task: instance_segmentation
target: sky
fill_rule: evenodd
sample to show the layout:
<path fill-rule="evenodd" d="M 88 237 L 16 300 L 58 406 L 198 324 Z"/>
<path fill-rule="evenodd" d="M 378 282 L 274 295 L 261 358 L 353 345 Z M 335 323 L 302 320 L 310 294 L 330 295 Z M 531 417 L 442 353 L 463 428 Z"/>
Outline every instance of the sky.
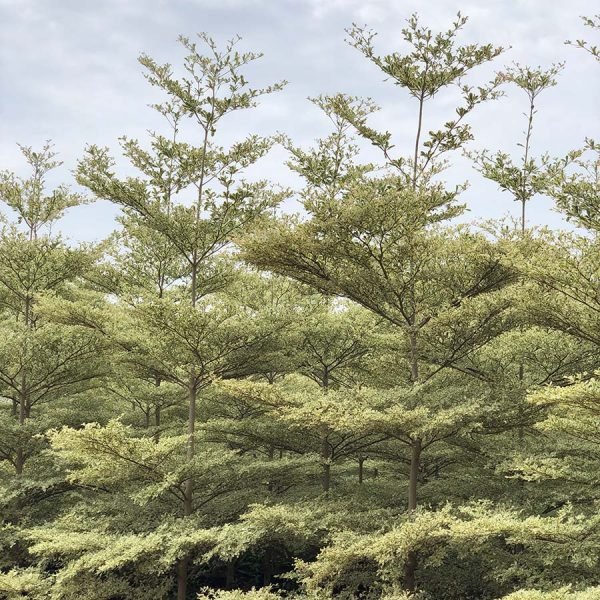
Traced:
<path fill-rule="evenodd" d="M 584 27 L 579 17 L 599 12 L 595 0 L 428 0 L 133 0 L 0 0 L 0 169 L 28 174 L 16 143 L 37 147 L 51 139 L 64 163 L 48 182 L 76 185 L 71 174 L 87 143 L 108 146 L 116 156 L 120 135 L 147 140 L 147 130 L 160 130 L 162 124 L 147 104 L 161 99 L 145 80 L 137 58 L 143 51 L 162 63 L 180 65 L 185 52 L 176 40 L 180 34 L 190 37 L 203 30 L 221 43 L 239 34 L 243 38 L 239 48 L 265 53 L 246 75 L 257 86 L 285 79 L 290 82 L 283 91 L 268 97 L 259 108 L 234 116 L 224 132 L 226 143 L 253 133 L 266 135 L 278 131 L 288 134 L 298 145 L 309 147 L 316 138 L 329 134 L 327 122 L 307 98 L 341 92 L 373 98 L 383 108 L 372 123 L 392 132 L 398 150 L 407 149 L 415 136 L 416 104 L 403 90 L 386 81 L 376 67 L 345 42 L 345 29 L 353 23 L 366 25 L 379 33 L 374 42 L 379 53 L 406 50 L 399 33 L 413 11 L 433 30 L 445 30 L 459 10 L 470 19 L 460 36 L 461 43 L 492 43 L 509 48 L 491 65 L 474 70 L 470 83 L 482 83 L 510 63 L 547 67 L 556 62 L 567 62 L 556 87 L 545 91 L 539 98 L 533 136 L 533 152 L 561 156 L 583 144 L 584 137 L 600 138 L 600 67 L 588 54 L 564 44 L 565 39 L 593 39 L 594 32 Z M 506 97 L 482 107 L 470 119 L 475 137 L 469 148 L 499 150 L 515 153 L 525 125 L 526 95 L 516 88 L 506 88 Z M 518 216 L 518 205 L 473 169 L 466 160 L 459 156 L 445 177 L 452 183 L 469 179 L 470 186 L 463 196 L 470 220 Z M 100 240 L 115 228 L 116 207 L 106 201 L 71 209 L 60 224 L 60 230 L 74 241 Z M 260 176 L 287 185 L 297 183 L 285 166 L 285 152 L 277 150 L 259 164 Z M 529 208 L 529 224 L 560 227 L 563 223 L 547 198 L 535 198 Z M 425 128 L 438 128 L 453 115 L 452 97 L 439 97 L 426 109 Z M 122 174 L 131 174 L 125 162 L 119 163 Z"/>

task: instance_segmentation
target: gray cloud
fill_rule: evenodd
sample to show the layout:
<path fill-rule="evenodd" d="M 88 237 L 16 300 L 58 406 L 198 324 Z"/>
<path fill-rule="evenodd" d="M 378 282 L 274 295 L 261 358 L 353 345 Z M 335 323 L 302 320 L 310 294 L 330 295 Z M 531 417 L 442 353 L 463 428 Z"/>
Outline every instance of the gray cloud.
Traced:
<path fill-rule="evenodd" d="M 371 97 L 385 107 L 375 121 L 394 132 L 397 147 L 403 148 L 414 134 L 414 104 L 392 84 L 385 83 L 376 69 L 344 42 L 344 28 L 355 22 L 371 26 L 379 32 L 377 43 L 382 52 L 398 49 L 399 33 L 410 13 L 416 10 L 432 28 L 446 27 L 459 8 L 470 18 L 462 39 L 512 46 L 494 67 L 483 68 L 475 75 L 483 80 L 511 61 L 544 66 L 566 59 L 567 63 L 558 86 L 540 97 L 533 150 L 561 154 L 580 145 L 585 136 L 599 134 L 597 99 L 600 95 L 600 70 L 586 55 L 563 45 L 564 40 L 588 36 L 578 17 L 598 11 L 592 0 L 490 0 L 486 2 L 437 0 L 426 4 L 416 0 L 135 0 L 56 0 L 0 0 L 0 167 L 18 171 L 23 167 L 14 142 L 36 145 L 53 138 L 65 164 L 59 180 L 67 180 L 86 143 L 108 145 L 116 150 L 118 136 L 144 137 L 146 130 L 160 127 L 160 120 L 145 106 L 158 98 L 142 77 L 136 57 L 144 51 L 161 61 L 178 65 L 182 55 L 176 36 L 204 30 L 220 40 L 242 34 L 244 47 L 264 52 L 265 56 L 250 73 L 260 84 L 287 78 L 290 82 L 286 90 L 268 99 L 256 112 L 234 117 L 225 136 L 229 139 L 251 132 L 285 131 L 301 144 L 309 144 L 316 137 L 327 133 L 327 124 L 305 97 L 341 91 Z M 516 90 L 509 90 L 506 98 L 484 107 L 472 120 L 476 137 L 473 146 L 512 151 L 523 127 L 524 97 Z M 447 176 L 454 182 L 467 178 L 473 183 L 465 196 L 473 217 L 497 217 L 517 210 L 490 182 L 484 181 L 461 159 Z M 105 202 L 71 211 L 61 227 L 73 239 L 98 239 L 113 229 L 116 210 Z M 277 152 L 260 167 L 260 173 L 278 181 L 293 181 L 283 165 L 284 154 Z M 549 202 L 538 198 L 531 207 L 531 221 L 558 225 L 559 217 L 551 212 Z M 427 115 L 426 126 L 434 127 L 445 121 L 453 107 L 440 98 Z"/>

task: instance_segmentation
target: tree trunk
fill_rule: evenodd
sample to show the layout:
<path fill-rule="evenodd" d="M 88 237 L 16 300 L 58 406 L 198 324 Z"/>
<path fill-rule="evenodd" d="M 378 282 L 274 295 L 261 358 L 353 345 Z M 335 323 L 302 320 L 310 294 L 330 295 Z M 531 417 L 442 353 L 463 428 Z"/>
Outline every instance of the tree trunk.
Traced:
<path fill-rule="evenodd" d="M 275 449 L 271 444 L 268 449 L 268 460 L 273 462 L 275 454 Z M 273 492 L 275 488 L 274 483 L 270 478 L 267 484 L 267 490 L 271 493 Z"/>
<path fill-rule="evenodd" d="M 226 563 L 225 589 L 232 590 L 235 586 L 235 560 L 231 560 Z"/>
<path fill-rule="evenodd" d="M 322 443 L 321 456 L 323 461 L 322 468 L 322 488 L 324 493 L 328 493 L 330 489 L 330 479 L 331 466 L 329 462 L 330 458 L 330 446 L 327 440 L 326 435 L 322 439 Z"/>
<path fill-rule="evenodd" d="M 192 462 L 195 456 L 195 428 L 196 414 L 197 392 L 197 384 L 193 375 L 190 376 L 189 395 L 188 433 L 187 448 L 187 458 L 188 462 Z M 184 514 L 187 516 L 191 515 L 193 511 L 193 490 L 194 484 L 193 477 L 190 476 L 186 481 L 185 490 Z"/>
<path fill-rule="evenodd" d="M 408 554 L 405 566 L 404 573 L 404 577 L 403 586 L 405 591 L 412 592 L 416 591 L 416 582 L 417 554 L 415 551 L 410 551 Z"/>
<path fill-rule="evenodd" d="M 157 403 L 154 408 L 154 425 L 156 430 L 154 436 L 154 440 L 157 444 L 160 439 L 160 434 L 159 430 L 161 423 L 161 407 L 159 403 Z M 156 388 L 160 387 L 161 383 L 161 378 L 155 375 L 155 379 L 154 383 Z"/>
<path fill-rule="evenodd" d="M 518 415 L 518 427 L 517 431 L 518 439 L 518 447 L 520 452 L 524 452 L 525 436 L 525 426 L 524 428 L 525 415 L 524 398 L 519 396 Z M 517 485 L 517 489 L 516 498 L 518 502 L 525 502 L 525 480 L 519 477 L 516 481 Z M 518 376 L 522 391 L 523 388 L 524 372 L 524 364 L 520 362 Z"/>
<path fill-rule="evenodd" d="M 420 438 L 415 438 L 411 444 L 411 455 L 410 472 L 408 496 L 408 510 L 410 514 L 417 508 L 418 500 L 418 480 L 422 447 L 422 442 Z M 418 559 L 416 551 L 409 551 L 406 562 L 404 572 L 404 589 L 410 592 L 414 592 L 416 588 L 416 571 L 418 564 Z"/>
<path fill-rule="evenodd" d="M 418 348 L 417 345 L 417 334 L 412 330 L 409 334 L 410 365 L 411 371 L 411 382 L 414 384 L 418 382 L 419 378 Z"/>
<path fill-rule="evenodd" d="M 27 385 L 27 374 L 26 365 L 28 350 L 28 332 L 25 338 L 25 344 L 23 356 L 23 361 L 21 365 L 21 375 L 19 401 L 19 425 L 23 427 L 30 413 L 28 388 Z M 21 444 L 24 440 L 20 440 L 19 445 L 17 449 L 15 461 L 15 470 L 17 475 L 21 475 L 23 471 L 25 459 L 24 454 L 24 450 Z M 25 304 L 25 316 L 24 314 L 25 325 L 28 329 L 31 327 L 30 318 L 30 307 L 31 299 L 26 297 Z"/>
<path fill-rule="evenodd" d="M 19 423 L 20 425 L 24 425 L 27 417 L 26 400 L 26 396 L 24 392 L 23 392 L 20 399 L 19 406 Z"/>
<path fill-rule="evenodd" d="M 322 486 L 323 492 L 327 494 L 329 492 L 331 479 L 331 466 L 329 462 L 331 455 L 331 449 L 327 439 L 327 434 L 323 434 L 322 438 L 321 455 L 323 460 L 322 471 Z M 325 394 L 328 394 L 329 384 L 329 371 L 327 367 L 324 367 L 322 375 L 322 386 Z"/>
<path fill-rule="evenodd" d="M 330 465 L 327 463 L 323 464 L 322 484 L 323 492 L 328 493 L 330 489 L 330 470 L 331 472 Z"/>
<path fill-rule="evenodd" d="M 19 421 L 20 425 L 24 425 L 25 421 L 29 416 L 29 397 L 27 383 L 27 371 L 26 366 L 29 343 L 29 331 L 31 328 L 30 311 L 31 313 L 31 300 L 28 296 L 25 301 L 25 307 L 24 322 L 27 329 L 28 330 L 24 341 L 25 343 L 23 357 L 23 362 L 21 366 L 21 379 L 20 402 Z"/>
<path fill-rule="evenodd" d="M 186 600 L 187 586 L 188 557 L 184 557 L 179 560 L 177 567 L 177 600 Z"/>
<path fill-rule="evenodd" d="M 422 443 L 420 438 L 415 438 L 411 444 L 411 457 L 408 496 L 408 510 L 413 512 L 417 507 L 417 502 L 418 480 L 420 465 L 421 452 L 422 448 Z"/>
<path fill-rule="evenodd" d="M 158 443 L 160 439 L 160 434 L 159 430 L 161 423 L 161 409 L 160 405 L 157 404 L 155 407 L 154 416 L 154 422 L 156 430 L 154 436 L 154 440 L 157 444 Z"/>
<path fill-rule="evenodd" d="M 273 549 L 270 545 L 266 550 L 263 559 L 263 585 L 266 586 L 271 584 L 274 568 L 273 570 L 274 554 Z"/>
<path fill-rule="evenodd" d="M 24 425 L 26 420 L 29 415 L 29 401 L 27 385 L 27 373 L 24 363 L 21 367 L 21 375 L 19 401 L 19 424 Z"/>
<path fill-rule="evenodd" d="M 187 454 L 187 460 L 191 462 L 195 455 L 195 440 L 194 442 L 196 413 L 197 385 L 193 375 L 190 377 L 189 396 L 188 435 Z M 185 556 L 179 561 L 177 569 L 177 579 L 178 591 L 177 600 L 186 600 L 188 561 L 189 557 Z M 184 516 L 190 516 L 193 512 L 193 492 L 194 482 L 193 477 L 189 477 L 185 483 L 184 504 Z"/>
<path fill-rule="evenodd" d="M 20 476 L 23 472 L 24 464 L 24 455 L 23 448 L 19 446 L 16 452 L 15 462 L 14 464 L 16 475 Z"/>
<path fill-rule="evenodd" d="M 358 481 L 361 486 L 363 484 L 364 476 L 364 464 L 365 458 L 361 456 L 360 456 L 358 460 Z"/>

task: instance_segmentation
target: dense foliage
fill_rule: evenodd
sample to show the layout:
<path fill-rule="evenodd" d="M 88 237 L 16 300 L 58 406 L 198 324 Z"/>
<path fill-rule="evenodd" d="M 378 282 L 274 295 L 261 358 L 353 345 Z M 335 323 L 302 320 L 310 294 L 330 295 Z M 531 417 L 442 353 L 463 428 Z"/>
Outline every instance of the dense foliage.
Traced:
<path fill-rule="evenodd" d="M 282 134 L 270 137 L 250 135 L 224 147 L 222 123 L 233 112 L 252 109 L 265 95 L 281 91 L 286 82 L 251 88 L 245 69 L 261 55 L 239 52 L 236 39 L 222 48 L 206 35 L 180 40 L 186 52 L 182 73 L 145 55 L 139 58 L 149 83 L 165 95 L 154 108 L 165 118 L 165 131 L 151 133 L 148 145 L 123 136 L 120 162 L 105 147 L 89 146 L 74 172 L 86 195 L 46 186 L 47 175 L 60 165 L 52 146 L 21 148 L 29 174 L 0 173 L 0 199 L 7 209 L 0 238 L 0 597 L 56 600 L 355 598 L 390 600 L 592 600 L 600 597 L 600 248 L 600 146 L 589 138 L 565 157 L 532 156 L 535 116 L 545 90 L 559 84 L 562 63 L 545 69 L 513 65 L 488 82 L 477 80 L 477 67 L 502 57 L 503 47 L 458 43 L 466 18 L 459 16 L 446 32 L 434 33 L 413 15 L 402 32 L 402 51 L 379 56 L 374 32 L 353 25 L 347 40 L 415 106 L 415 132 L 409 157 L 396 153 L 395 133 L 372 128 L 373 101 L 340 94 L 311 100 L 333 128 L 311 148 L 302 148 Z M 453 155 L 469 156 L 475 169 L 520 205 L 520 222 L 461 225 L 463 186 L 449 187 L 442 176 Z M 470 116 L 482 103 L 501 102 L 505 85 L 525 92 L 525 130 L 514 154 L 471 148 Z M 77 245 L 53 234 L 52 227 L 69 208 L 98 198 L 120 206 L 119 230 L 101 244 Z M 253 177 L 252 166 L 282 144 L 301 183 L 294 191 Z M 527 223 L 526 206 L 539 195 L 547 195 L 578 229 L 554 232 Z M 423 130 L 429 105 L 445 95 L 444 107 L 459 91 L 459 103 L 439 129 Z M 581 60 L 600 59 L 595 41 L 576 41 Z M 291 197 L 303 204 L 301 214 L 289 217 L 277 207 Z M 600 27 L 598 17 L 585 20 L 593 36 Z M 381 159 L 362 160 L 365 147 Z"/>

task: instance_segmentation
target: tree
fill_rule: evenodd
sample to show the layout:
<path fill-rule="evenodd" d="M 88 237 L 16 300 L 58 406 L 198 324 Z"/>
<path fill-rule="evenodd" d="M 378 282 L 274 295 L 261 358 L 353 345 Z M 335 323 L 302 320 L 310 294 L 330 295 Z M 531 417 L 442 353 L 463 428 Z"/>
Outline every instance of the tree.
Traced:
<path fill-rule="evenodd" d="M 499 80 L 476 89 L 462 84 L 464 104 L 456 110 L 458 116 L 438 131 L 431 131 L 427 140 L 421 141 L 424 107 L 442 89 L 462 79 L 471 69 L 498 56 L 503 49 L 487 45 L 455 46 L 455 37 L 467 20 L 460 16 L 448 31 L 435 35 L 413 16 L 401 35 L 414 50 L 405 55 L 376 56 L 371 32 L 355 27 L 349 30 L 350 43 L 419 102 L 414 154 L 409 158 L 392 158 L 391 132 L 379 133 L 367 125 L 367 117 L 376 108 L 370 103 L 340 95 L 316 101 L 337 126 L 335 132 L 310 153 L 292 152 L 292 167 L 304 177 L 307 186 L 302 195 L 304 207 L 311 218 L 305 222 L 284 224 L 272 221 L 241 241 L 245 258 L 257 266 L 296 279 L 323 292 L 347 297 L 395 325 L 406 342 L 406 353 L 412 385 L 418 385 L 456 362 L 490 337 L 490 326 L 504 305 L 479 303 L 482 310 L 472 321 L 474 327 L 451 337 L 441 355 L 429 360 L 431 367 L 427 373 L 427 338 L 440 339 L 434 324 L 450 320 L 452 313 L 476 309 L 478 296 L 501 287 L 508 277 L 490 244 L 483 238 L 460 231 L 449 233 L 439 227 L 465 210 L 455 203 L 461 188 L 448 190 L 434 178 L 444 169 L 443 155 L 462 146 L 472 136 L 464 118 L 480 103 L 498 96 Z M 345 124 L 351 125 L 360 135 L 383 152 L 387 174 L 368 177 L 368 168 L 357 168 L 353 162 L 358 150 L 348 138 Z M 411 438 L 411 461 L 408 509 L 413 511 L 417 505 L 417 476 L 421 459 L 422 441 L 418 434 Z M 406 587 L 414 590 L 414 564 L 407 566 Z"/>
<path fill-rule="evenodd" d="M 531 147 L 533 130 L 534 117 L 537 112 L 536 101 L 543 91 L 557 85 L 556 78 L 565 65 L 561 63 L 552 66 L 546 70 L 524 66 L 517 64 L 503 73 L 502 78 L 506 81 L 514 84 L 528 96 L 528 109 L 524 114 L 527 123 L 523 139 L 518 145 L 522 151 L 519 164 L 515 164 L 510 155 L 503 152 L 490 153 L 486 151 L 468 154 L 474 161 L 480 171 L 486 178 L 496 182 L 502 191 L 506 191 L 521 205 L 520 228 L 524 234 L 526 227 L 526 204 L 537 195 L 546 193 L 553 179 L 562 166 L 559 161 L 551 160 L 547 154 L 542 155 L 539 165 L 531 155 L 532 151 Z"/>
<path fill-rule="evenodd" d="M 548 234 L 537 241 L 536 251 L 526 260 L 522 260 L 522 269 L 526 277 L 537 284 L 537 290 L 529 299 L 527 310 L 536 322 L 552 328 L 588 347 L 593 360 L 582 368 L 577 376 L 573 373 L 559 388 L 555 385 L 538 391 L 529 397 L 531 404 L 549 409 L 545 419 L 536 425 L 543 433 L 554 436 L 555 444 L 551 452 L 539 451 L 514 462 L 525 476 L 536 481 L 556 481 L 562 479 L 567 485 L 561 487 L 554 500 L 557 506 L 572 500 L 585 506 L 597 502 L 595 492 L 589 492 L 584 471 L 589 473 L 596 456 L 594 427 L 592 423 L 596 420 L 596 384 L 594 376 L 600 339 L 598 333 L 600 308 L 598 304 L 597 287 L 598 264 L 600 260 L 597 211 L 600 194 L 598 182 L 598 160 L 586 161 L 580 158 L 584 152 L 579 150 L 573 163 L 576 171 L 568 172 L 565 168 L 553 181 L 550 190 L 560 208 L 579 225 L 589 229 L 582 235 L 576 233 Z M 599 150 L 593 140 L 586 140 L 587 149 L 593 153 Z M 587 50 L 594 56 L 594 48 L 579 40 L 576 45 Z M 584 19 L 587 25 L 598 27 L 594 20 Z"/>
<path fill-rule="evenodd" d="M 197 394 L 219 371 L 215 363 L 240 345 L 240 336 L 232 335 L 208 358 L 204 354 L 207 344 L 232 315 L 226 307 L 212 309 L 212 301 L 202 299 L 226 282 L 220 270 L 219 256 L 229 244 L 232 236 L 280 200 L 281 194 L 269 192 L 265 181 L 251 183 L 240 179 L 242 171 L 264 156 L 273 144 L 273 139 L 251 136 L 226 150 L 216 145 L 213 138 L 221 121 L 227 114 L 254 106 L 260 96 L 279 90 L 283 84 L 262 88 L 249 88 L 242 69 L 261 56 L 254 53 L 239 53 L 235 46 L 238 40 L 230 41 L 221 52 L 210 37 L 201 33 L 198 38 L 207 51 L 205 55 L 195 43 L 182 37 L 180 41 L 188 53 L 184 61 L 185 77 L 177 79 L 169 65 L 161 65 L 146 55 L 139 57 L 150 83 L 167 93 L 168 101 L 156 107 L 171 124 L 172 138 L 152 134 L 152 152 L 144 151 L 137 141 L 122 139 L 124 154 L 140 172 L 140 177 L 121 180 L 114 174 L 107 150 L 92 146 L 78 166 L 78 181 L 87 187 L 98 197 L 113 201 L 138 217 L 145 227 L 177 249 L 178 255 L 186 264 L 187 304 L 176 299 L 140 306 L 138 313 L 151 324 L 159 338 L 159 348 L 146 348 L 162 366 L 167 366 L 172 380 L 187 390 L 189 411 L 188 422 L 188 461 L 194 462 Z M 177 141 L 179 122 L 184 117 L 190 118 L 199 129 L 200 146 Z M 171 354 L 167 359 L 159 355 L 176 340 L 188 359 L 179 362 L 177 368 L 186 367 L 187 375 L 173 375 L 177 358 Z M 186 483 L 183 501 L 184 515 L 192 515 L 194 505 L 194 482 L 191 476 Z M 187 556 L 179 561 L 178 582 L 178 599 L 186 596 Z M 189 194 L 192 189 L 195 196 L 190 205 L 181 203 L 171 206 L 167 198 Z M 173 159 L 178 168 L 174 174 L 162 166 Z"/>
<path fill-rule="evenodd" d="M 46 308 L 54 299 L 61 298 L 67 301 L 75 294 L 82 277 L 95 261 L 98 254 L 91 248 L 69 246 L 49 231 L 67 209 L 81 203 L 83 199 L 62 185 L 49 192 L 46 188 L 46 175 L 61 164 L 48 142 L 39 152 L 23 146 L 21 150 L 31 170 L 31 176 L 22 178 L 8 172 L 0 172 L 0 198 L 16 215 L 16 223 L 3 225 L 0 235 L 0 394 L 3 400 L 9 399 L 10 407 L 3 402 L 0 417 L 0 469 L 3 475 L 0 489 L 3 529 L 1 545 L 6 553 L 9 566 L 26 567 L 29 563 L 21 523 L 37 522 L 61 504 L 53 498 L 65 495 L 71 490 L 54 463 L 43 452 L 47 447 L 44 431 L 60 422 L 76 422 L 81 412 L 90 410 L 88 392 L 97 387 L 106 370 L 103 358 L 105 346 L 101 338 L 83 327 L 68 327 L 54 321 Z M 97 402 L 95 413 L 102 415 L 101 402 Z"/>

